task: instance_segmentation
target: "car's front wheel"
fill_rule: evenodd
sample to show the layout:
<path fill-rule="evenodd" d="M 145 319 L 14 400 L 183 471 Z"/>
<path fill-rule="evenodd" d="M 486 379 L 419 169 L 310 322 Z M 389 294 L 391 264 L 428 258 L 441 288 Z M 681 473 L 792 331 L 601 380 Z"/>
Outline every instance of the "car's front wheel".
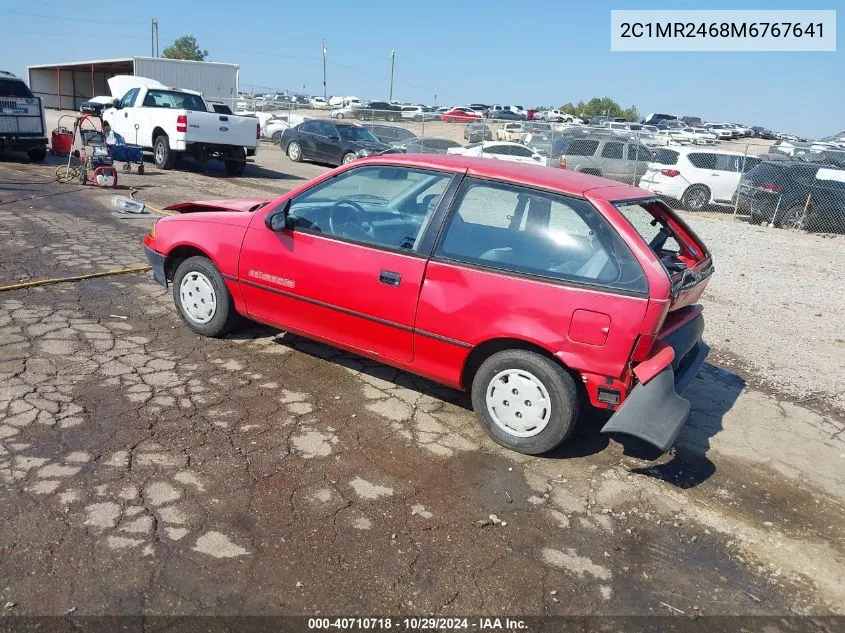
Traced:
<path fill-rule="evenodd" d="M 561 366 L 551 359 L 533 352 L 518 349 L 501 351 L 490 356 L 481 364 L 473 379 L 471 390 L 472 404 L 477 416 L 496 442 L 518 452 L 531 455 L 545 453 L 560 445 L 572 431 L 578 416 L 578 399 L 574 380 Z"/>
<path fill-rule="evenodd" d="M 358 157 L 354 152 L 347 152 L 342 158 L 342 164 L 347 164 L 352 162 L 356 160 Z"/>
<path fill-rule="evenodd" d="M 294 141 L 288 145 L 287 152 L 288 156 L 292 161 L 296 162 L 300 162 L 302 159 L 302 152 L 301 147 L 298 142 Z"/>
<path fill-rule="evenodd" d="M 221 336 L 230 330 L 238 319 L 231 295 L 220 272 L 211 260 L 202 256 L 194 256 L 183 261 L 178 267 L 173 279 L 173 293 L 174 301 L 181 318 L 194 331 L 205 336 L 212 337 Z"/>

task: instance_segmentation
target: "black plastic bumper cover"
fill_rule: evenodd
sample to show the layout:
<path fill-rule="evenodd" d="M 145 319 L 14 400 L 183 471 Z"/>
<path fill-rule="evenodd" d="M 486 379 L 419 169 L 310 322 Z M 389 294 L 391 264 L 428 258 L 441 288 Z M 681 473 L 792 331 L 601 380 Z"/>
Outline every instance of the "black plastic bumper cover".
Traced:
<path fill-rule="evenodd" d="M 48 140 L 46 137 L 34 136 L 4 136 L 0 135 L 0 148 L 12 151 L 27 151 L 42 148 L 46 149 L 48 145 Z"/>
<path fill-rule="evenodd" d="M 691 406 L 689 401 L 680 396 L 694 378 L 709 352 L 709 347 L 699 340 L 683 360 L 677 378 L 671 364 L 645 384 L 636 385 L 618 410 L 602 429 L 601 433 L 620 433 L 639 438 L 665 452 L 671 448 L 681 429 L 688 419 Z"/>
<path fill-rule="evenodd" d="M 145 245 L 144 246 L 144 251 L 149 262 L 152 267 L 154 280 L 166 288 L 167 286 L 167 281 L 165 271 L 165 256 L 161 254 Z"/>

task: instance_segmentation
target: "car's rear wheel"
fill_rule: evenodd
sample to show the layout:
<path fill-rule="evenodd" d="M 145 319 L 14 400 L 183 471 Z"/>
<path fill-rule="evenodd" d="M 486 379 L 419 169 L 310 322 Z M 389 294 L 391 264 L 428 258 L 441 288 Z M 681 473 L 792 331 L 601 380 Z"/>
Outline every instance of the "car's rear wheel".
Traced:
<path fill-rule="evenodd" d="M 154 142 L 154 162 L 157 168 L 164 170 L 172 169 L 174 165 L 176 156 L 174 152 L 171 151 L 169 144 L 169 138 L 165 135 L 159 135 Z"/>
<path fill-rule="evenodd" d="M 683 207 L 691 211 L 698 211 L 703 209 L 710 203 L 710 192 L 709 188 L 703 185 L 694 185 L 686 189 L 681 200 Z"/>
<path fill-rule="evenodd" d="M 545 356 L 525 350 L 506 350 L 491 355 L 480 366 L 473 379 L 471 390 L 473 408 L 483 424 L 496 442 L 508 448 L 524 454 L 538 454 L 550 451 L 562 443 L 572 431 L 578 415 L 578 401 L 574 379 L 559 365 Z"/>
<path fill-rule="evenodd" d="M 290 159 L 295 162 L 300 162 L 302 159 L 302 152 L 301 147 L 298 142 L 292 141 L 288 146 L 287 150 L 287 154 Z"/>
<path fill-rule="evenodd" d="M 176 306 L 182 320 L 194 331 L 207 337 L 218 337 L 229 331 L 238 319 L 231 295 L 220 272 L 211 260 L 202 256 L 195 256 L 187 259 L 179 265 L 173 279 L 173 295 Z"/>
<path fill-rule="evenodd" d="M 808 218 L 809 215 L 803 204 L 796 204 L 785 211 L 778 219 L 778 226 L 781 228 L 800 231 L 807 231 L 809 223 Z"/>

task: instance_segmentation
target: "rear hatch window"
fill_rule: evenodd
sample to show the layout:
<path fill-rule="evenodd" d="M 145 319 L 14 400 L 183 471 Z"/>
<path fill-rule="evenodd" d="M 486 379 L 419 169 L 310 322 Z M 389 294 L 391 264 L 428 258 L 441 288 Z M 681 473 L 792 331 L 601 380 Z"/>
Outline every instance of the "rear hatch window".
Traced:
<path fill-rule="evenodd" d="M 625 217 L 661 262 L 672 282 L 671 310 L 676 310 L 696 302 L 706 286 L 712 271 L 712 260 L 708 251 L 698 236 L 665 204 L 655 199 L 640 200 L 614 203 L 619 212 Z"/>
<path fill-rule="evenodd" d="M 26 85 L 22 81 L 15 79 L 10 79 L 2 78 L 0 81 L 0 98 L 33 98 L 32 94 Z"/>

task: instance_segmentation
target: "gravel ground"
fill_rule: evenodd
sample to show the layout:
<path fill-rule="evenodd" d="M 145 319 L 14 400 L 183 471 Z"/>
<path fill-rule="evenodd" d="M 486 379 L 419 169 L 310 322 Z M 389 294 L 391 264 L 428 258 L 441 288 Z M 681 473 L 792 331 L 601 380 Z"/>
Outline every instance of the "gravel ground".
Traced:
<path fill-rule="evenodd" d="M 814 405 L 827 406 L 840 412 L 845 411 L 845 335 L 842 331 L 845 285 L 841 274 L 845 267 L 845 237 L 810 235 L 750 225 L 724 217 L 701 217 L 682 214 L 711 249 L 717 268 L 703 299 L 707 316 L 706 336 L 719 360 L 768 388 L 797 399 L 812 399 Z"/>

